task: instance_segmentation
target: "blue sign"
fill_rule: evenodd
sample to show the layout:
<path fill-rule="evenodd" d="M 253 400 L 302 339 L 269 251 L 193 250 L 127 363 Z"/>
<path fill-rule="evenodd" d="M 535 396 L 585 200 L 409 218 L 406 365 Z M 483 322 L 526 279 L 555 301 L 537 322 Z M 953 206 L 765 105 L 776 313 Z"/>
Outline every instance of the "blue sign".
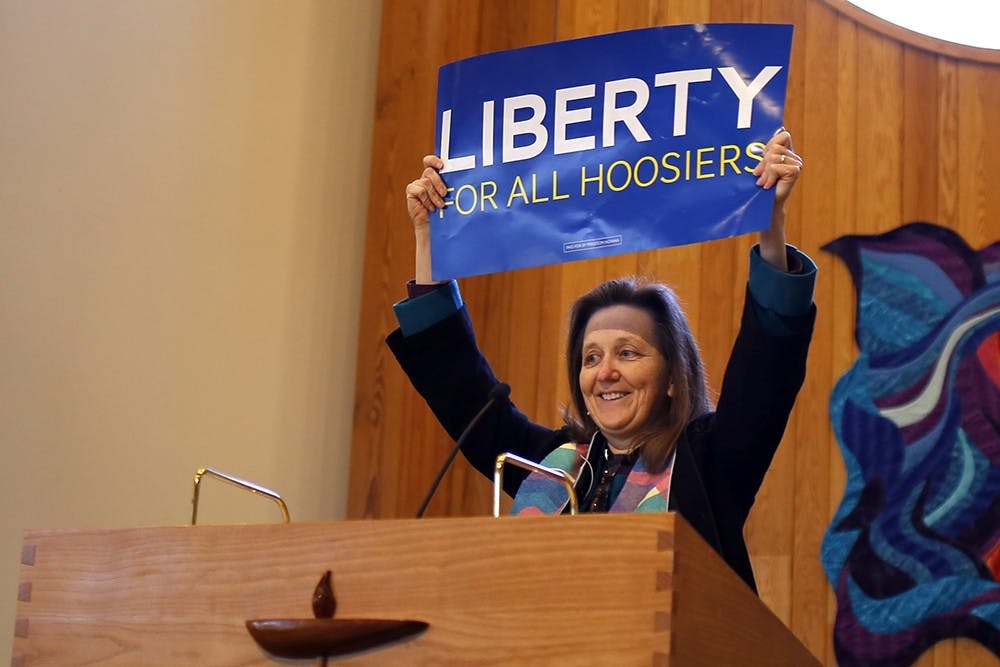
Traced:
<path fill-rule="evenodd" d="M 751 173 L 767 140 L 781 127 L 793 26 L 766 24 L 698 24 L 627 31 L 477 56 L 443 66 L 439 72 L 436 152 L 446 161 L 442 175 L 449 189 L 445 207 L 431 220 L 433 278 L 461 277 L 672 246 L 743 234 L 768 227 L 774 194 L 757 186 Z"/>

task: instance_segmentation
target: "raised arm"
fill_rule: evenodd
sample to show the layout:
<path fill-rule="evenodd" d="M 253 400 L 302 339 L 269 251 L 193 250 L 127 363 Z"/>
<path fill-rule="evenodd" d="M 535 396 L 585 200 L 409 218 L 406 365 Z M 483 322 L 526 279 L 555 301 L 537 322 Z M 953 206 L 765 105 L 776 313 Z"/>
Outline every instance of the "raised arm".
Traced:
<path fill-rule="evenodd" d="M 730 503 L 725 511 L 735 513 L 740 523 L 744 520 L 784 433 L 788 418 L 804 378 L 807 354 L 816 312 L 812 299 L 816 275 L 816 265 L 800 251 L 790 252 L 786 245 L 785 224 L 785 204 L 802 171 L 803 159 L 791 149 L 791 135 L 783 128 L 767 143 L 762 159 L 755 171 L 760 187 L 776 189 L 770 229 L 760 233 L 759 258 L 752 255 L 747 300 L 739 333 L 725 372 L 716 411 L 714 440 L 716 445 L 713 475 L 706 483 L 723 489 Z M 789 256 L 797 266 L 789 267 Z"/>
<path fill-rule="evenodd" d="M 420 177 L 407 185 L 406 190 L 407 209 L 414 226 L 415 242 L 415 283 L 420 284 L 432 284 L 430 233 L 429 214 L 444 206 L 444 197 L 447 193 L 447 188 L 438 172 L 445 165 L 439 156 L 428 155 L 423 158 L 423 171 Z"/>
<path fill-rule="evenodd" d="M 760 253 L 762 258 L 772 266 L 782 271 L 788 271 L 786 250 L 785 217 L 785 203 L 796 183 L 803 167 L 803 159 L 792 150 L 792 139 L 790 133 L 782 127 L 766 144 L 761 162 L 755 168 L 754 175 L 758 177 L 757 184 L 766 189 L 775 188 L 775 199 L 770 228 L 760 233 Z"/>

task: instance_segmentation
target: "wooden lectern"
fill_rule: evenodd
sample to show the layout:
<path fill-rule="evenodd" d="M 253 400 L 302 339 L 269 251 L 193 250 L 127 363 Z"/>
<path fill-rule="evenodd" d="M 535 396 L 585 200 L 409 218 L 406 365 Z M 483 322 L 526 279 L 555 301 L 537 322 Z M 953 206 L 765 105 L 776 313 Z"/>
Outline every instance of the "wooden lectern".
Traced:
<path fill-rule="evenodd" d="M 680 516 L 651 514 L 317 522 L 270 525 L 202 526 L 96 530 L 32 531 L 25 533 L 12 665 L 249 665 L 288 664 L 263 652 L 246 631 L 247 618 L 311 618 L 311 591 L 325 570 L 332 570 L 338 618 L 418 619 L 430 624 L 425 632 L 381 648 L 331 659 L 335 664 L 422 665 L 466 664 L 557 665 L 814 665 L 819 663 Z"/>

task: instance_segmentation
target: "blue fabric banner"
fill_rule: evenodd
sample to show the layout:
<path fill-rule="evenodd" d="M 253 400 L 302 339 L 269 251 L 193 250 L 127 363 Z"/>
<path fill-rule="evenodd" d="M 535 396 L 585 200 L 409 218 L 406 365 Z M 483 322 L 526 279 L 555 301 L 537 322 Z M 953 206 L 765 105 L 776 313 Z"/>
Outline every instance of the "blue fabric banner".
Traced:
<path fill-rule="evenodd" d="M 439 70 L 436 152 L 446 161 L 442 175 L 449 189 L 445 207 L 432 218 L 432 262 L 434 279 L 454 278 L 691 243 L 741 234 L 767 228 L 774 192 L 760 189 L 751 174 L 764 143 L 781 127 L 793 26 L 766 24 L 699 24 L 628 31 L 487 54 L 448 64 Z"/>

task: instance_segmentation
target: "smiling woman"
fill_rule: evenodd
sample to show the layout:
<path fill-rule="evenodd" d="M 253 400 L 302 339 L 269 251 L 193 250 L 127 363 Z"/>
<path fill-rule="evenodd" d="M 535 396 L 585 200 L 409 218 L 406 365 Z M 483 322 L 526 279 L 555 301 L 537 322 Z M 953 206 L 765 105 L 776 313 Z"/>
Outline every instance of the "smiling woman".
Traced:
<path fill-rule="evenodd" d="M 1000 35 L 995 28 L 1000 22 L 1000 4 L 980 0 L 951 0 L 947 2 L 900 0 L 824 0 L 830 5 L 861 24 L 909 44 L 955 58 L 998 64 L 1000 60 Z"/>
<path fill-rule="evenodd" d="M 606 308 L 595 314 L 587 324 L 582 353 L 583 365 L 579 375 L 579 386 L 590 415 L 608 440 L 609 449 L 616 453 L 631 453 L 643 444 L 641 436 L 645 425 L 654 422 L 653 416 L 669 404 L 670 394 L 665 357 L 651 341 L 656 340 L 652 315 L 635 306 L 619 305 Z"/>
<path fill-rule="evenodd" d="M 775 193 L 770 225 L 751 254 L 751 267 L 741 329 L 733 348 L 715 409 L 711 405 L 701 357 L 685 316 L 672 290 L 660 282 L 623 278 L 603 282 L 579 298 L 571 308 L 566 357 L 571 404 L 565 408 L 562 428 L 550 428 L 532 421 L 506 396 L 495 398 L 498 381 L 478 345 L 456 281 L 434 282 L 430 268 L 430 214 L 446 204 L 445 162 L 437 156 L 425 156 L 421 176 L 406 187 L 406 202 L 416 240 L 415 279 L 407 285 L 409 297 L 393 306 L 400 326 L 386 341 L 412 383 L 473 466 L 490 478 L 498 455 L 510 454 L 561 470 L 575 481 L 574 492 L 585 512 L 679 512 L 753 590 L 755 583 L 742 529 L 782 436 L 805 372 L 805 361 L 815 317 L 812 297 L 816 267 L 810 259 L 785 243 L 785 203 L 800 173 L 803 159 L 793 151 L 791 135 L 782 128 L 768 141 L 754 170 L 740 175 Z M 563 484 L 515 470 L 504 478 L 504 491 L 514 497 L 513 514 L 561 513 L 570 501 Z"/>
<path fill-rule="evenodd" d="M 567 371 L 573 406 L 566 414 L 571 440 L 589 442 L 598 430 L 605 436 L 612 451 L 629 453 L 641 447 L 648 466 L 655 470 L 665 465 L 675 442 L 686 424 L 710 410 L 703 367 L 695 341 L 676 297 L 671 289 L 662 283 L 641 283 L 627 278 L 604 282 L 578 299 L 571 312 L 567 348 Z M 624 390 L 635 393 L 620 400 L 610 400 Z"/>

